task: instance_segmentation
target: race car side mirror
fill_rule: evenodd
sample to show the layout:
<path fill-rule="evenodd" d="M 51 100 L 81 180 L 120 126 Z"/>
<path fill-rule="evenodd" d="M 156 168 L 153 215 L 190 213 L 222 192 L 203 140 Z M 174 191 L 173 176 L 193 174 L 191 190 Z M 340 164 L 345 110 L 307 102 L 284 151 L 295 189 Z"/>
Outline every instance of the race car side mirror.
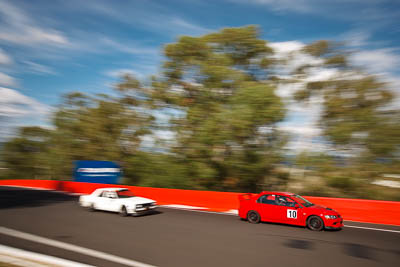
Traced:
<path fill-rule="evenodd" d="M 295 204 L 294 206 L 296 209 L 300 208 L 299 204 Z"/>

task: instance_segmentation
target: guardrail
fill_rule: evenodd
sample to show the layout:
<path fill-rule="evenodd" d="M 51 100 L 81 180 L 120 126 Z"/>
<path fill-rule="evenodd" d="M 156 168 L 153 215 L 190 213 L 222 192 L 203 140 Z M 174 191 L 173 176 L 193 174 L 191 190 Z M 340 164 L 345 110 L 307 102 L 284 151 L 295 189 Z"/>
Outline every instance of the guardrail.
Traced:
<path fill-rule="evenodd" d="M 150 198 L 156 200 L 159 204 L 166 205 L 184 205 L 191 206 L 210 211 L 221 212 L 231 212 L 237 210 L 239 205 L 238 197 L 241 193 L 205 191 L 158 188 L 117 185 L 117 187 L 129 188 L 137 195 Z M 313 203 L 327 206 L 336 210 L 343 216 L 344 220 L 373 223 L 384 224 L 400 225 L 400 202 L 388 201 L 353 199 L 318 197 L 306 197 Z M 44 180 L 0 180 L 0 185 L 28 187 L 40 189 L 56 190 L 70 193 L 85 194 L 89 194 L 98 188 L 107 187 L 116 187 L 116 185 L 101 184 L 66 181 Z"/>

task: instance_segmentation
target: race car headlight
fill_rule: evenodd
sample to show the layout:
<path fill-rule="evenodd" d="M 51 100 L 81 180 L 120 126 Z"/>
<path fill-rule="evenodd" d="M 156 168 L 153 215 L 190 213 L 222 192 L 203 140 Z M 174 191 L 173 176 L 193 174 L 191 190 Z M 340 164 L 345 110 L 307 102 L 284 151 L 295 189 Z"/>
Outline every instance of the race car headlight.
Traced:
<path fill-rule="evenodd" d="M 137 203 L 136 208 L 143 208 L 143 205 L 142 204 L 138 204 Z"/>
<path fill-rule="evenodd" d="M 152 202 L 151 205 L 152 206 L 156 206 L 158 204 L 156 202 Z"/>
<path fill-rule="evenodd" d="M 328 219 L 335 219 L 338 217 L 334 215 L 325 215 L 325 218 Z"/>

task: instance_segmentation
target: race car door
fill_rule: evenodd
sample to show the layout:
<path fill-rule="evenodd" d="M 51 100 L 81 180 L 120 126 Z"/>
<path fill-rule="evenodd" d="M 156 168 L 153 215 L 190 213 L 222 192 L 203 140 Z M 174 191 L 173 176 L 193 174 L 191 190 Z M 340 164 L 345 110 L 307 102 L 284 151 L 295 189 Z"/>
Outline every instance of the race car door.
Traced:
<path fill-rule="evenodd" d="M 276 198 L 276 203 L 278 208 L 276 210 L 277 222 L 281 223 L 294 224 L 300 224 L 300 218 L 302 215 L 301 210 L 299 214 L 299 208 L 296 202 L 290 198 L 285 196 L 277 195 Z"/>
<path fill-rule="evenodd" d="M 257 205 L 261 218 L 262 221 L 275 222 L 279 219 L 277 213 L 280 208 L 276 203 L 276 195 L 274 194 L 266 194 L 262 196 L 257 200 Z"/>

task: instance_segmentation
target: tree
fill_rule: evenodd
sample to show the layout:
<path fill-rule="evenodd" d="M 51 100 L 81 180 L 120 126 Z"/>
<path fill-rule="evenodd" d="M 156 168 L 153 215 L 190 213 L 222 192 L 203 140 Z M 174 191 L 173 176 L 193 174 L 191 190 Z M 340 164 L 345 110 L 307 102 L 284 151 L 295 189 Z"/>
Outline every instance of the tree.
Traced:
<path fill-rule="evenodd" d="M 320 120 L 320 125 L 324 131 L 324 135 L 339 149 L 349 150 L 355 156 L 361 156 L 369 161 L 384 158 L 393 159 L 399 150 L 400 138 L 400 128 L 398 118 L 398 110 L 392 105 L 393 93 L 387 88 L 387 84 L 381 82 L 374 76 L 357 69 L 349 64 L 345 53 L 338 45 L 325 41 L 319 41 L 305 47 L 303 51 L 323 59 L 322 64 L 301 66 L 302 73 L 307 69 L 318 67 L 336 68 L 337 72 L 336 76 L 328 80 L 308 82 L 303 90 L 298 91 L 295 95 L 295 99 L 299 101 L 305 101 L 315 94 L 323 97 L 323 113 Z"/>
<path fill-rule="evenodd" d="M 48 166 L 46 156 L 50 149 L 50 141 L 51 131 L 49 130 L 38 127 L 24 127 L 20 129 L 17 137 L 5 143 L 2 153 L 2 157 L 6 170 L 3 177 L 8 177 L 14 179 L 31 179 L 49 177 L 53 174 Z"/>
<path fill-rule="evenodd" d="M 126 157 L 136 153 L 140 146 L 142 136 L 150 133 L 152 115 L 139 110 L 145 101 L 141 100 L 143 89 L 141 85 L 133 76 L 125 75 L 121 83 L 116 86 L 115 90 L 119 95 L 116 97 L 106 95 L 88 96 L 81 93 L 71 93 L 65 96 L 64 100 L 55 114 L 53 120 L 56 129 L 52 140 L 55 146 L 52 152 L 56 154 L 60 161 L 59 169 L 65 169 L 61 172 L 66 174 L 66 169 L 72 169 L 72 162 L 76 160 L 107 160 L 116 161 L 123 165 Z M 70 164 L 62 166 L 63 162 L 69 162 Z"/>
<path fill-rule="evenodd" d="M 215 33 L 199 37 L 182 36 L 176 43 L 167 45 L 164 50 L 167 61 L 163 64 L 164 76 L 153 80 L 153 99 L 156 103 L 155 108 L 169 107 L 181 111 L 186 115 L 171 121 L 171 130 L 176 132 L 177 142 L 172 151 L 184 160 L 189 167 L 190 176 L 200 188 L 256 191 L 273 168 L 273 164 L 279 161 L 279 149 L 283 143 L 276 129 L 276 123 L 283 120 L 285 112 L 282 101 L 275 93 L 275 86 L 269 77 L 272 49 L 268 47 L 267 42 L 259 38 L 258 28 L 252 26 L 240 28 L 228 28 Z"/>
<path fill-rule="evenodd" d="M 319 123 L 323 131 L 323 137 L 331 142 L 332 147 L 336 150 L 336 154 L 346 158 L 344 164 L 335 163 L 336 169 L 319 173 L 327 180 L 327 186 L 341 190 L 347 196 L 370 197 L 381 195 L 380 192 L 372 192 L 370 183 L 384 173 L 396 169 L 392 166 L 398 162 L 400 143 L 400 136 L 399 109 L 393 103 L 394 96 L 388 85 L 364 70 L 355 67 L 349 64 L 348 54 L 340 45 L 325 41 L 318 41 L 305 47 L 303 51 L 322 60 L 315 64 L 308 64 L 298 68 L 296 75 L 302 78 L 315 68 L 324 69 L 333 68 L 336 74 L 331 79 L 306 82 L 304 88 L 295 94 L 294 98 L 298 101 L 307 103 L 311 97 L 318 96 L 322 98 L 323 111 Z M 338 195 L 338 191 L 333 194 Z"/>

